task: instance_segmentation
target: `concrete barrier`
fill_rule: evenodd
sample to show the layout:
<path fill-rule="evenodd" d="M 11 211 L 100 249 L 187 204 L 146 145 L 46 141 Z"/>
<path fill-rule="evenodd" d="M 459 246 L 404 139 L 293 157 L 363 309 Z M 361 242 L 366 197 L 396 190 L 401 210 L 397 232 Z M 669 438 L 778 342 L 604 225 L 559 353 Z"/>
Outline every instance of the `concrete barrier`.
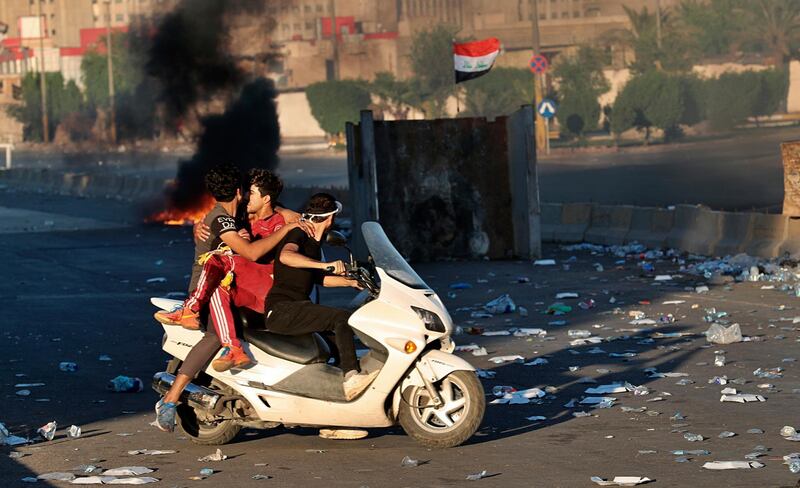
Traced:
<path fill-rule="evenodd" d="M 720 238 L 713 246 L 711 255 L 718 256 L 735 255 L 744 252 L 746 245 L 751 239 L 753 221 L 755 214 L 748 213 L 718 212 L 720 219 Z"/>
<path fill-rule="evenodd" d="M 588 203 L 565 203 L 562 207 L 560 222 L 554 232 L 553 237 L 554 242 L 567 243 L 578 243 L 584 241 L 585 232 L 589 228 L 593 205 Z"/>
<path fill-rule="evenodd" d="M 761 225 L 759 235 L 760 239 L 751 246 L 753 251 L 774 252 L 777 257 L 786 254 L 794 258 L 800 258 L 800 219 L 790 217 L 786 215 L 766 215 L 758 217 L 770 217 L 767 219 L 761 219 Z M 778 244 L 777 249 L 775 249 L 774 241 L 782 237 Z"/>
<path fill-rule="evenodd" d="M 667 247 L 676 248 L 694 254 L 711 255 L 714 246 L 721 236 L 720 223 L 720 214 L 703 207 L 688 205 L 677 205 L 675 211 L 675 218 L 673 228 L 667 238 Z"/>
<path fill-rule="evenodd" d="M 781 248 L 787 240 L 789 219 L 787 215 L 773 214 L 766 214 L 754 213 L 753 218 L 752 229 L 749 241 L 745 243 L 744 252 L 750 255 L 768 258 L 776 257 L 782 254 Z"/>
<path fill-rule="evenodd" d="M 601 205 L 597 205 L 592 210 L 589 228 L 585 231 L 585 241 L 605 245 L 620 245 L 624 243 L 630 228 L 634 206 Z"/>
<path fill-rule="evenodd" d="M 543 242 L 554 242 L 557 228 L 560 223 L 564 205 L 555 203 L 544 203 L 540 205 L 541 211 L 541 238 Z"/>
<path fill-rule="evenodd" d="M 667 238 L 673 226 L 674 220 L 674 211 L 667 209 L 647 207 L 634 207 L 631 219 L 630 229 L 625 238 L 626 243 L 636 242 L 651 248 L 663 248 L 667 246 Z"/>

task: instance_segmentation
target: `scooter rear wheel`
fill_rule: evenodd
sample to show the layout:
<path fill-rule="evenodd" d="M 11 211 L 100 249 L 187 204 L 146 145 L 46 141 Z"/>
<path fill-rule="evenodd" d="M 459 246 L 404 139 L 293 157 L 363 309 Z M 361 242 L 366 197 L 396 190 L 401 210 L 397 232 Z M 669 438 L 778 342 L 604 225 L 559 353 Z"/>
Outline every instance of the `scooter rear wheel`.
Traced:
<path fill-rule="evenodd" d="M 234 439 L 242 427 L 232 420 L 227 420 L 212 422 L 203 421 L 203 412 L 199 412 L 189 405 L 181 403 L 176 407 L 177 423 L 185 434 L 190 438 L 193 443 L 201 445 L 223 445 Z M 204 373 L 200 373 L 196 382 L 212 389 L 219 389 L 212 379 Z M 168 364 L 167 371 L 172 374 L 177 374 L 182 361 L 173 358 Z"/>
<path fill-rule="evenodd" d="M 468 440 L 475 432 L 481 424 L 485 409 L 485 399 L 482 385 L 474 372 L 468 371 L 455 371 L 433 385 L 445 404 L 435 409 L 430 395 L 425 387 L 410 387 L 403 393 L 399 409 L 399 423 L 407 434 L 426 447 L 437 448 L 445 448 L 457 446 Z"/>

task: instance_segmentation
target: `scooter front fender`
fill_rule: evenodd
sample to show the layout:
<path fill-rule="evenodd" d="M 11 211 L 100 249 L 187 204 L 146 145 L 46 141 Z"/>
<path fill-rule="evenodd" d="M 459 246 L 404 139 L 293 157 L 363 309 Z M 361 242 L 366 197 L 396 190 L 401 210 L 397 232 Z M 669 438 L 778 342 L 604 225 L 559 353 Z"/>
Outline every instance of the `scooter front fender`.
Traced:
<path fill-rule="evenodd" d="M 424 387 L 425 383 L 422 374 L 432 383 L 439 381 L 447 376 L 452 372 L 461 370 L 468 371 L 474 371 L 476 370 L 470 363 L 463 359 L 450 353 L 439 350 L 429 350 L 419 357 L 414 365 L 414 367 L 395 390 L 393 396 L 392 408 L 393 418 L 397 419 L 402 392 L 408 388 L 413 386 Z"/>

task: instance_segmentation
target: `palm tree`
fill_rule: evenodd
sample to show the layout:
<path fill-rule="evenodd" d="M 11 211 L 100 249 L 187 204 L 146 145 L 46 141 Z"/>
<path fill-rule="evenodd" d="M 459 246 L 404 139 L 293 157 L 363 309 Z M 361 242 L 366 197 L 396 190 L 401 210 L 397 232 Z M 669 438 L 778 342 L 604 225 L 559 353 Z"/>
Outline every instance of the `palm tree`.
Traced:
<path fill-rule="evenodd" d="M 747 29 L 743 33 L 744 38 L 760 47 L 767 52 L 776 66 L 783 66 L 795 55 L 800 44 L 800 3 L 796 0 L 750 0 L 744 5 L 743 12 L 747 19 Z"/>

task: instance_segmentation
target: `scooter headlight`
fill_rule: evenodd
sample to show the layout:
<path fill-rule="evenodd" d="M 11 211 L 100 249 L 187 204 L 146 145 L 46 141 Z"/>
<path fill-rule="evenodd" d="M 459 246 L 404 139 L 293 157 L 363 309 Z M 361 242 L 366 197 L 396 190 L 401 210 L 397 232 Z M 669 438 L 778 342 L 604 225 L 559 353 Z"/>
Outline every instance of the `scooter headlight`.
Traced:
<path fill-rule="evenodd" d="M 446 332 L 445 326 L 440 317 L 436 313 L 422 308 L 411 306 L 412 310 L 416 313 L 423 322 L 426 329 L 434 332 L 438 332 L 442 333 Z"/>

